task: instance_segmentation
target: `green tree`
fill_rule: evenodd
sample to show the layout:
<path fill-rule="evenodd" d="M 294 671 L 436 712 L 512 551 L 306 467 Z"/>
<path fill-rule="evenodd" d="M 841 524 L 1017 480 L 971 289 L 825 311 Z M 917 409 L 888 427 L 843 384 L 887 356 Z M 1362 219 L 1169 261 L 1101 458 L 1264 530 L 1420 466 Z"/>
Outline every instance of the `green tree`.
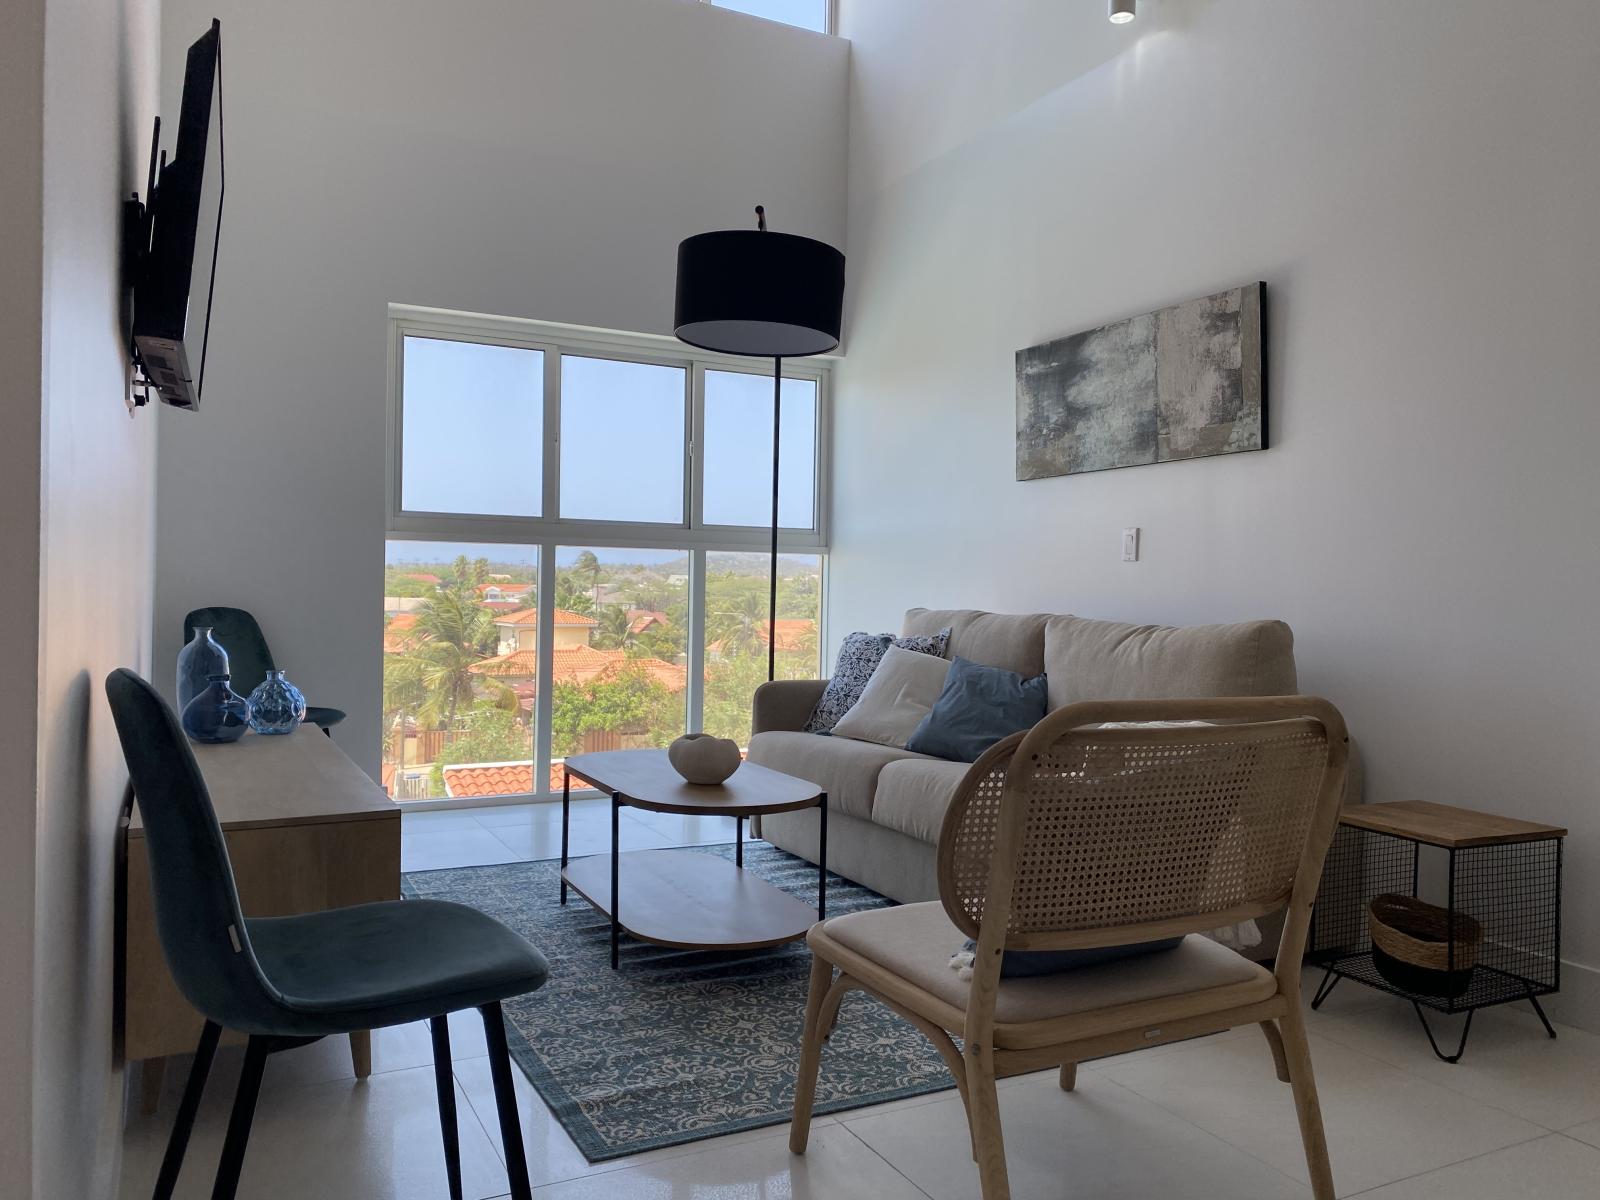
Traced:
<path fill-rule="evenodd" d="M 515 694 L 502 683 L 473 673 L 470 667 L 493 653 L 498 639 L 491 612 L 478 604 L 459 573 L 453 586 L 434 595 L 416 610 L 415 643 L 402 654 L 391 656 L 385 668 L 385 706 L 403 716 L 409 712 L 427 727 L 455 728 L 458 713 L 473 706 L 480 687 L 497 707 L 513 709 L 517 702 Z"/>
<path fill-rule="evenodd" d="M 569 572 L 558 573 L 556 587 L 556 607 L 562 609 L 584 615 L 593 615 L 593 602 L 590 595 Z"/>
<path fill-rule="evenodd" d="M 586 684 L 564 683 L 554 687 L 552 710 L 552 756 L 562 758 L 580 751 L 584 733 L 603 731 L 645 735 L 652 745 L 663 746 L 683 730 L 683 700 L 639 666 L 630 664 L 613 676 Z"/>
<path fill-rule="evenodd" d="M 667 662 L 681 662 L 686 652 L 686 644 L 677 624 L 664 626 L 654 625 L 635 637 L 634 642 L 627 649 L 631 655 L 657 658 Z"/>
<path fill-rule="evenodd" d="M 637 645 L 638 637 L 631 628 L 633 619 L 629 610 L 617 604 L 598 611 L 595 615 L 599 623 L 592 635 L 591 644 L 601 649 L 614 649 L 631 650 Z"/>
<path fill-rule="evenodd" d="M 718 643 L 722 656 L 729 658 L 750 655 L 765 655 L 769 611 L 767 597 L 757 590 L 747 587 L 732 587 L 725 584 L 714 598 L 708 585 L 706 629 L 707 644 Z"/>
<path fill-rule="evenodd" d="M 668 611 L 674 603 L 681 601 L 681 589 L 676 589 L 662 579 L 652 574 L 628 581 L 623 587 L 622 593 L 630 607 L 653 611 Z"/>
<path fill-rule="evenodd" d="M 488 559 L 481 557 L 475 560 L 470 560 L 464 555 L 459 555 L 452 564 L 448 584 L 449 590 L 471 593 L 479 585 L 487 581 L 489 571 Z"/>
<path fill-rule="evenodd" d="M 577 579 L 587 579 L 591 592 L 592 604 L 591 613 L 598 613 L 600 606 L 600 586 L 603 570 L 602 565 L 592 550 L 585 549 L 578 554 L 570 570 Z"/>
<path fill-rule="evenodd" d="M 385 570 L 384 595 L 395 597 L 423 597 L 433 594 L 437 585 L 409 576 L 423 572 L 390 567 Z"/>
<path fill-rule="evenodd" d="M 766 664 L 764 656 L 742 655 L 708 665 L 704 702 L 703 730 L 715 736 L 734 739 L 742 748 L 748 745 L 752 719 L 752 700 L 756 688 L 766 681 Z"/>

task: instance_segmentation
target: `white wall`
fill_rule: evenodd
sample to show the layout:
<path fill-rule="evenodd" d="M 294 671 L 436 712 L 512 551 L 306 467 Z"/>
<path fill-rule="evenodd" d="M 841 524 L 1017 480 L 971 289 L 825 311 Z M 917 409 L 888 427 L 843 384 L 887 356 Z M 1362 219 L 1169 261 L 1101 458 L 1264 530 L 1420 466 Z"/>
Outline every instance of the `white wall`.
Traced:
<path fill-rule="evenodd" d="M 46 41 L 44 229 L 44 392 L 37 843 L 34 1195 L 102 1197 L 115 1189 L 120 1141 L 120 1075 L 114 1071 L 112 1039 L 114 850 L 126 773 L 101 682 L 118 665 L 149 671 L 153 592 L 156 413 L 129 415 L 120 264 L 120 200 L 144 184 L 149 132 L 157 95 L 159 5 L 157 0 L 48 0 Z"/>
<path fill-rule="evenodd" d="M 151 415 L 128 416 L 119 277 L 120 199 L 142 180 L 143 151 L 155 98 L 157 8 L 154 0 L 38 0 L 9 10 L 0 61 L 0 160 L 5 161 L 7 236 L 0 250 L 0 277 L 7 281 L 0 332 L 8 426 L 0 463 L 4 509 L 4 619 L 0 621 L 0 667 L 7 682 L 0 715 L 0 752 L 7 764 L 0 875 L 0 1187 L 4 1197 L 108 1196 L 114 1191 L 119 1145 L 120 1075 L 112 1059 L 113 873 L 116 822 L 125 775 L 99 684 L 117 664 L 147 668 L 153 587 L 154 429 Z"/>
<path fill-rule="evenodd" d="M 0 962 L 24 966 L 0 971 L 0 1196 L 23 1196 L 31 1186 L 32 1136 L 32 1044 L 35 844 L 38 693 L 33 680 L 38 664 L 41 307 L 42 253 L 44 0 L 17 0 L 8 4 L 0 50 L 0 207 L 8 229 L 0 244 L 0 338 L 0 395 L 9 424 L 0 444 L 0 550 L 0 677 L 9 682 L 0 692 L 0 760 L 8 764 L 7 785 L 0 793 Z"/>
<path fill-rule="evenodd" d="M 314 701 L 350 711 L 335 737 L 375 775 L 378 763 L 385 440 L 386 304 L 404 302 L 651 332 L 670 332 L 676 242 L 703 229 L 748 223 L 752 206 L 764 201 L 777 227 L 838 242 L 843 237 L 847 47 L 841 42 L 686 0 L 355 0 L 345 3 L 167 0 L 163 25 L 165 110 L 173 112 L 183 50 L 215 14 L 223 20 L 228 189 L 207 389 L 199 414 L 162 414 L 156 623 L 157 681 L 167 687 L 185 611 L 202 604 L 237 604 L 258 614 L 279 663 Z M 518 452 L 484 431 L 484 469 L 516 470 Z"/>
<path fill-rule="evenodd" d="M 1005 0 L 1003 21 L 941 24 L 914 0 L 843 0 L 841 32 L 853 40 L 849 335 L 836 387 L 831 630 L 891 627 L 909 604 L 958 605 L 1179 623 L 1281 616 L 1295 628 L 1302 685 L 1339 703 L 1366 752 L 1370 800 L 1432 799 L 1568 825 L 1564 1015 L 1600 1028 L 1600 806 L 1590 750 L 1600 729 L 1600 574 L 1595 266 L 1599 259 L 1600 9 L 1589 0 L 1551 0 L 1536 9 L 1495 0 L 1400 5 L 1388 0 L 1146 0 L 1118 55 L 1096 65 L 1108 25 L 1098 1 Z M 1014 351 L 1039 341 L 1258 278 L 1269 282 L 1270 451 L 1037 482 L 1014 481 Z M 984 96 L 985 125 L 946 111 L 950 93 Z M 1120 563 L 1119 531 L 1143 527 L 1143 562 Z M 1061 72 L 1043 87 L 1049 38 L 1061 43 Z M 939 119 L 891 120 L 918 96 Z M 892 153 L 880 144 L 892 126 L 906 135 Z M 1017 80 L 993 82 L 1013 62 Z"/>

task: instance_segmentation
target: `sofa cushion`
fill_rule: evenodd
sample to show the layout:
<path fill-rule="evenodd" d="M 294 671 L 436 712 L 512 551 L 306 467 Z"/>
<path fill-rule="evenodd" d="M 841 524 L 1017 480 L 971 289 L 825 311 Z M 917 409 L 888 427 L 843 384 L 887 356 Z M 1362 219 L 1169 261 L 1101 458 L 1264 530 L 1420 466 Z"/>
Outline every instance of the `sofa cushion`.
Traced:
<path fill-rule="evenodd" d="M 857 701 L 839 720 L 832 731 L 834 736 L 861 740 L 902 748 L 928 715 L 941 694 L 951 665 L 947 660 L 894 646 L 890 646 Z"/>
<path fill-rule="evenodd" d="M 880 772 L 888 765 L 903 760 L 934 761 L 901 749 L 838 737 L 787 731 L 770 731 L 757 734 L 750 740 L 747 756 L 750 761 L 815 783 L 827 793 L 830 809 L 863 818 L 870 818 Z"/>
<path fill-rule="evenodd" d="M 958 788 L 970 768 L 970 764 L 918 756 L 887 764 L 880 773 L 871 814 L 873 822 L 932 845 L 936 845 L 946 811 Z"/>
<path fill-rule="evenodd" d="M 858 631 L 846 635 L 840 647 L 834 670 L 804 727 L 804 731 L 810 733 L 828 733 L 858 700 L 887 650 L 892 646 L 940 658 L 946 657 L 949 629 L 942 628 L 928 635 L 896 638 L 888 634 L 874 635 Z"/>
<path fill-rule="evenodd" d="M 972 662 L 957 656 L 949 668 L 942 691 L 929 712 L 905 743 L 907 749 L 966 764 L 974 762 L 993 744 L 1015 732 L 1027 730 L 1042 719 L 1047 709 L 1047 682 L 1043 674 L 1026 680 L 1016 672 Z"/>
<path fill-rule="evenodd" d="M 928 635 L 948 627 L 951 631 L 946 657 L 960 656 L 977 663 L 1006 669 L 1030 678 L 1044 671 L 1044 633 L 1049 614 L 1016 615 L 992 613 L 975 610 L 935 610 L 914 607 L 906 612 L 903 630 L 904 635 Z"/>
<path fill-rule="evenodd" d="M 1045 628 L 1045 662 L 1050 709 L 1085 700 L 1153 699 L 1296 694 L 1297 688 L 1291 629 L 1282 621 L 1262 620 L 1234 624 L 1179 627 L 1127 624 L 1068 616 L 1050 617 Z"/>

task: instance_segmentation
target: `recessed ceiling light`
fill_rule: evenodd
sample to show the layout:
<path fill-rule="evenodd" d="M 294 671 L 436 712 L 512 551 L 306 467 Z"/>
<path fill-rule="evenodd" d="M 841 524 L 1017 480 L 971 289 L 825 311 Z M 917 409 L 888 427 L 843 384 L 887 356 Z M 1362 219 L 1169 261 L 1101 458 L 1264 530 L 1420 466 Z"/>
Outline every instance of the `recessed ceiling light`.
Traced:
<path fill-rule="evenodd" d="M 1109 0 L 1109 18 L 1112 23 L 1123 24 L 1134 20 L 1136 13 L 1136 0 Z"/>

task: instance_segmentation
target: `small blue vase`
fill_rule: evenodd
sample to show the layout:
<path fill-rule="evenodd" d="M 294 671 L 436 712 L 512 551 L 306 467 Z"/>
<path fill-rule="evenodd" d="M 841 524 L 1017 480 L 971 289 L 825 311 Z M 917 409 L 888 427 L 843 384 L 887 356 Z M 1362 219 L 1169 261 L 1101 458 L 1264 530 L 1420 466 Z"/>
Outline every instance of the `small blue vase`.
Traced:
<path fill-rule="evenodd" d="M 207 689 L 209 679 L 216 675 L 228 676 L 230 669 L 228 655 L 223 647 L 212 638 L 212 627 L 196 627 L 189 643 L 181 649 L 177 661 L 176 711 L 182 715 L 196 695 Z"/>
<path fill-rule="evenodd" d="M 287 680 L 282 670 L 270 670 L 263 682 L 252 691 L 248 699 L 250 708 L 249 725 L 255 733 L 269 735 L 281 735 L 293 732 L 303 720 L 306 712 L 306 699 L 298 688 Z"/>
<path fill-rule="evenodd" d="M 205 743 L 224 743 L 236 741 L 247 731 L 250 714 L 249 701 L 231 690 L 228 674 L 221 673 L 208 676 L 208 686 L 192 699 L 182 712 L 181 726 L 194 741 Z"/>

